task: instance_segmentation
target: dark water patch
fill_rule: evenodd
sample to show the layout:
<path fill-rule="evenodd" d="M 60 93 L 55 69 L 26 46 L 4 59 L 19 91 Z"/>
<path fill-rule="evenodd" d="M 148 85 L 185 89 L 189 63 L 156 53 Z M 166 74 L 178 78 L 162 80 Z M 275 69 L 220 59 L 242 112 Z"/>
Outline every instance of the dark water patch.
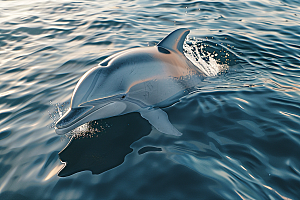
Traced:
<path fill-rule="evenodd" d="M 24 81 L 23 80 L 26 82 L 33 82 L 34 81 L 35 83 L 36 79 L 42 74 L 35 74 L 37 73 L 33 74 L 29 76 L 21 78 L 20 81 Z"/>
<path fill-rule="evenodd" d="M 74 38 L 69 41 L 70 42 L 75 41 L 79 41 L 85 39 L 85 36 L 79 35 L 80 36 L 75 36 Z"/>
<path fill-rule="evenodd" d="M 13 51 L 23 50 L 22 49 L 24 48 L 22 46 L 18 46 L 14 48 Z"/>
<path fill-rule="evenodd" d="M 138 155 L 139 153 L 140 155 L 148 152 L 159 152 L 163 150 L 160 148 L 148 146 L 146 147 L 144 147 L 138 151 Z"/>
<path fill-rule="evenodd" d="M 11 131 L 9 130 L 4 130 L 0 132 L 0 140 L 4 139 L 10 135 L 11 133 Z M 2 119 L 6 118 L 0 115 L 0 118 Z"/>
<path fill-rule="evenodd" d="M 17 25 L 21 23 L 18 22 L 5 22 L 5 25 Z"/>
<path fill-rule="evenodd" d="M 7 43 L 3 41 L 0 41 L 0 47 L 3 47 L 7 45 Z"/>
<path fill-rule="evenodd" d="M 110 41 L 99 41 L 97 42 L 87 42 L 82 45 L 109 45 L 113 43 Z"/>
<path fill-rule="evenodd" d="M 292 7 L 294 7 L 294 4 L 296 9 L 299 5 L 300 7 L 300 3 L 298 1 L 294 0 L 283 0 L 279 2 L 285 6 Z"/>
<path fill-rule="evenodd" d="M 18 200 L 20 199 L 25 200 L 29 200 L 31 199 L 27 197 L 18 193 L 9 191 L 6 191 L 0 194 L 0 199 L 5 200 Z"/>
<path fill-rule="evenodd" d="M 6 90 L 11 86 L 7 83 L 4 83 L 0 85 L 0 90 L 4 91 L 8 91 Z M 1 96 L 5 96 L 9 94 L 7 93 L 3 94 L 2 92 Z M 4 70 L 3 69 L 3 71 L 4 71 Z M 0 72 L 1 72 L 1 71 L 0 70 Z"/>
<path fill-rule="evenodd" d="M 22 96 L 22 98 L 16 98 L 12 95 L 14 94 L 9 94 L 11 95 L 8 95 L 4 97 L 1 98 L 2 102 L 6 102 L 4 103 L 10 106 L 10 107 L 14 107 L 30 100 L 30 99 L 34 97 L 34 95 L 33 94 L 29 94 L 25 96 Z"/>
<path fill-rule="evenodd" d="M 121 29 L 123 27 L 128 27 L 126 28 L 130 27 L 130 25 L 123 22 L 109 20 L 103 21 L 96 20 L 95 22 L 94 20 L 88 28 L 89 29 L 104 29 L 116 27 L 119 29 Z"/>
<path fill-rule="evenodd" d="M 152 188 L 148 188 L 145 184 L 136 192 L 141 196 L 151 196 L 155 198 L 163 197 L 167 199 L 179 198 L 179 199 L 187 197 L 183 194 L 179 190 L 184 190 L 188 192 L 192 196 L 201 198 L 201 194 L 205 193 L 208 189 L 209 191 L 213 188 L 208 188 L 207 185 L 216 185 L 215 180 L 205 179 L 205 177 L 202 183 L 196 180 L 200 178 L 196 174 L 192 175 L 190 171 L 178 165 L 173 167 L 169 168 L 169 171 L 174 175 L 165 180 L 165 176 L 163 172 L 159 172 L 160 176 L 154 176 L 149 179 L 149 181 L 156 184 Z M 212 193 L 205 197 L 208 199 L 219 199 L 220 197 L 219 195 Z M 195 185 L 201 186 L 196 188 Z M 154 194 L 153 191 L 157 191 Z M 166 190 L 169 193 L 165 193 Z"/>
<path fill-rule="evenodd" d="M 7 33 L 11 31 L 10 29 L 6 30 L 8 29 L 0 29 L 0 31 L 1 35 Z"/>
<path fill-rule="evenodd" d="M 37 165 L 38 165 L 44 161 L 43 158 L 40 157 L 36 158 L 36 159 L 32 161 L 31 165 L 34 165 L 32 166 Z"/>
<path fill-rule="evenodd" d="M 12 34 L 17 34 L 26 33 L 30 35 L 38 35 L 46 33 L 50 30 L 46 29 L 43 29 L 42 27 L 20 27 L 18 28 L 13 31 L 12 30 Z"/>
<path fill-rule="evenodd" d="M 39 53 L 45 51 L 54 51 L 58 50 L 54 47 L 50 46 L 45 46 L 47 47 L 44 47 L 34 52 L 35 53 Z"/>
<path fill-rule="evenodd" d="M 90 127 L 85 134 L 78 135 L 74 135 L 69 143 L 59 154 L 59 156 L 62 162 L 66 162 L 66 166 L 59 172 L 59 176 L 63 177 L 72 175 L 73 174 L 84 170 L 88 170 L 95 174 L 99 174 L 111 169 L 123 163 L 126 155 L 133 151 L 130 147 L 130 145 L 137 140 L 150 133 L 151 128 L 147 121 L 140 117 L 139 113 L 134 113 L 105 120 L 100 120 L 89 123 Z M 140 126 L 134 126 L 137 122 Z"/>
<path fill-rule="evenodd" d="M 20 56 L 16 57 L 15 56 L 14 61 L 20 61 L 25 59 L 29 56 L 27 55 L 22 55 Z M 19 67 L 19 66 L 18 65 L 18 67 Z"/>
<path fill-rule="evenodd" d="M 10 170 L 12 167 L 13 166 L 9 165 L 1 164 L 0 167 L 1 173 L 0 174 L 0 178 L 4 177 Z M 0 159 L 2 157 L 1 155 Z"/>
<path fill-rule="evenodd" d="M 14 33 L 10 34 L 1 35 L 2 37 L 1 39 L 5 40 L 10 41 L 20 42 L 25 39 L 29 37 L 28 36 L 22 35 L 18 36 L 14 35 L 11 35 Z"/>

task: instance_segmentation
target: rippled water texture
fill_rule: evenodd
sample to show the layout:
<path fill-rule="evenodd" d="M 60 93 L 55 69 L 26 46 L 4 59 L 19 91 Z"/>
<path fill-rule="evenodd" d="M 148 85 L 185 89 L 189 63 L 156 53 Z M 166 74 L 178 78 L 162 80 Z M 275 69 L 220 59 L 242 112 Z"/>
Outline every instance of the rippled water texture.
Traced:
<path fill-rule="evenodd" d="M 201 1 L 101 1 L 32 1 L 0 1 L 0 170 L 0 199 L 172 199 L 297 199 L 300 195 L 300 102 L 300 4 L 298 0 L 273 0 L 251 1 L 247 0 Z M 192 29 L 188 43 L 194 52 L 199 51 L 214 58 L 219 64 L 229 66 L 223 73 L 206 78 L 196 92 L 185 97 L 177 104 L 164 109 L 169 115 L 170 120 L 183 135 L 179 138 L 163 134 L 152 128 L 148 122 L 135 113 L 105 120 L 92 121 L 89 125 L 89 132 L 65 136 L 56 135 L 52 124 L 69 105 L 72 92 L 79 78 L 88 70 L 113 53 L 134 47 L 153 46 L 170 32 L 181 27 Z M 64 166 L 61 161 L 68 163 L 62 171 Z"/>

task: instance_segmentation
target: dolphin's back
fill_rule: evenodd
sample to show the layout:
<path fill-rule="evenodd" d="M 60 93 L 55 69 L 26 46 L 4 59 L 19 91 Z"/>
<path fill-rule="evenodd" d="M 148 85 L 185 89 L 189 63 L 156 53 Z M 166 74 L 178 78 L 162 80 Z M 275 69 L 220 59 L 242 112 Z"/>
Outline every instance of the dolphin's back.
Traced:
<path fill-rule="evenodd" d="M 108 66 L 102 67 L 102 74 L 99 75 L 99 79 L 89 97 L 89 100 L 102 98 L 108 96 L 115 95 L 119 93 L 126 93 L 131 98 L 137 99 L 148 105 L 156 104 L 169 98 L 181 91 L 193 87 L 198 84 L 199 84 L 203 75 L 199 70 L 190 67 L 190 63 L 185 57 L 185 56 L 176 52 L 165 49 L 165 51 L 161 52 L 162 50 L 155 46 L 156 47 L 137 48 L 129 50 L 111 60 L 108 64 Z M 100 78 L 101 76 L 106 78 Z M 105 79 L 105 82 L 101 81 Z"/>
<path fill-rule="evenodd" d="M 170 98 L 184 90 L 194 87 L 200 83 L 204 74 L 185 57 L 182 51 L 183 42 L 189 31 L 188 29 L 178 29 L 163 39 L 158 45 L 153 47 L 133 48 L 114 55 L 102 61 L 96 69 L 92 69 L 92 72 L 87 72 L 86 78 L 90 80 L 81 80 L 79 88 L 76 90 L 81 90 L 79 96 L 74 91 L 73 95 L 74 107 L 82 103 L 120 94 L 125 94 L 129 97 L 142 102 L 146 105 L 152 105 L 157 104 Z M 81 87 L 81 85 L 88 85 L 88 87 Z M 85 81 L 89 83 L 84 84 Z M 80 96 L 80 98 L 75 97 Z"/>

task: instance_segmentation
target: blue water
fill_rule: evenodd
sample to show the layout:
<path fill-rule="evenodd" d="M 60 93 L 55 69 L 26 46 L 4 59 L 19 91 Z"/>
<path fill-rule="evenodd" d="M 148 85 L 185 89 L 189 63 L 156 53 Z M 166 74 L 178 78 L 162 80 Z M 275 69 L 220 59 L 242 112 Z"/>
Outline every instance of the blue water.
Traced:
<path fill-rule="evenodd" d="M 86 0 L 81 2 L 68 0 L 52 1 L 33 0 L 29 1 L 0 1 L 0 193 L 0 199 L 155 199 L 296 199 L 300 198 L 300 60 L 300 4 L 298 0 L 276 0 L 172 1 L 104 1 Z M 72 92 L 79 78 L 88 70 L 110 55 L 125 49 L 155 45 L 170 32 L 182 27 L 191 29 L 189 40 L 204 53 L 210 53 L 219 64 L 228 67 L 216 76 L 207 77 L 194 93 L 183 98 L 179 103 L 163 109 L 168 113 L 170 120 L 183 135 L 175 137 L 160 133 L 137 113 L 90 122 L 89 127 L 94 130 L 89 133 L 60 136 L 55 134 L 53 124 L 69 105 Z"/>

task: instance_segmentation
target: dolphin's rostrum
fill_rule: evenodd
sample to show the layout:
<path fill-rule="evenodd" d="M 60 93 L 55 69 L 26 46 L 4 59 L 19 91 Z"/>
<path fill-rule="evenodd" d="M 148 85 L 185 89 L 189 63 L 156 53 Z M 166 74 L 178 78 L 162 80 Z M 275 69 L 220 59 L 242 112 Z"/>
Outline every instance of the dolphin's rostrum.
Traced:
<path fill-rule="evenodd" d="M 127 114 L 133 112 L 139 112 L 143 118 L 147 120 L 159 131 L 168 134 L 179 136 L 181 134 L 169 121 L 167 114 L 160 108 L 169 106 L 173 104 L 183 96 L 188 94 L 193 88 L 199 84 L 205 75 L 200 69 L 193 65 L 191 61 L 184 56 L 183 49 L 183 44 L 185 39 L 189 32 L 186 28 L 176 29 L 155 46 L 151 47 L 135 48 L 123 51 L 113 55 L 102 61 L 98 66 L 91 69 L 83 75 L 77 84 L 72 95 L 70 110 L 57 121 L 55 128 L 56 134 L 64 134 L 89 121 Z"/>

